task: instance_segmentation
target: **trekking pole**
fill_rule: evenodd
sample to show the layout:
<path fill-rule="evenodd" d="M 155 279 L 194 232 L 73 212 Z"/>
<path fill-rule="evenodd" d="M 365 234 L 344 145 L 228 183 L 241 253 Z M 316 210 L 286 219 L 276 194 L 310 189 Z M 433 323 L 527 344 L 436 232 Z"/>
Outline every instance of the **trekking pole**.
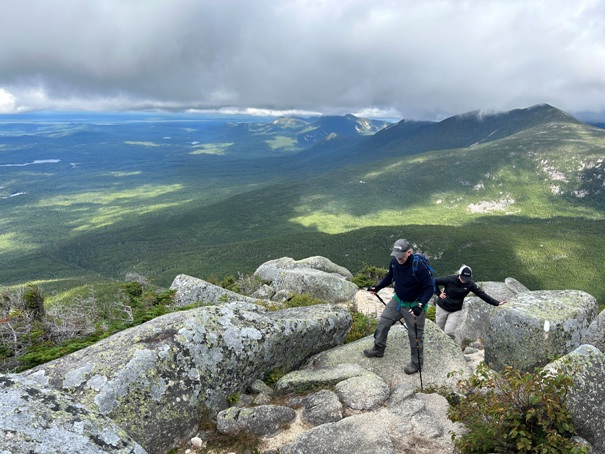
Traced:
<path fill-rule="evenodd" d="M 386 307 L 386 303 L 384 301 L 378 294 L 379 293 L 374 293 L 375 295 L 384 306 Z M 407 327 L 401 320 L 400 318 L 399 322 L 407 331 Z"/>
<path fill-rule="evenodd" d="M 420 358 L 420 350 L 418 337 L 417 328 L 417 317 L 414 315 L 413 317 L 415 330 L 416 342 L 417 355 L 418 361 L 419 371 L 420 381 L 421 391 L 423 391 L 422 369 L 422 366 Z"/>

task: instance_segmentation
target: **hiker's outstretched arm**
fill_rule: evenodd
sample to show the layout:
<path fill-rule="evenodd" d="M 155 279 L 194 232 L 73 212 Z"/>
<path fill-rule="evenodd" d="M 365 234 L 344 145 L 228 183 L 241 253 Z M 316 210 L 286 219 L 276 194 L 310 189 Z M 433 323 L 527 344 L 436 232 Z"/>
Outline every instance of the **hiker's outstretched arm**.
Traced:
<path fill-rule="evenodd" d="M 482 290 L 474 283 L 472 291 L 473 293 L 484 301 L 491 305 L 495 306 L 499 306 L 501 302 L 497 300 L 490 296 Z"/>

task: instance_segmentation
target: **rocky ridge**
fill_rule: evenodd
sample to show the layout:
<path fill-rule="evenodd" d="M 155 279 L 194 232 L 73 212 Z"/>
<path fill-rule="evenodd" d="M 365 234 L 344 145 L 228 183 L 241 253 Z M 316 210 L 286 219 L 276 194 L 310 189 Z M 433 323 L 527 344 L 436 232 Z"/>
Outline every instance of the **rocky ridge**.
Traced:
<path fill-rule="evenodd" d="M 85 453 L 110 452 L 131 453 L 204 452 L 204 441 L 212 434 L 198 429 L 210 420 L 224 434 L 247 434 L 261 438 L 261 452 L 270 453 L 424 453 L 454 453 L 449 433 L 465 430 L 447 420 L 447 400 L 431 390 L 456 384 L 449 372 L 458 370 L 458 377 L 468 376 L 483 355 L 495 370 L 510 362 L 525 370 L 544 366 L 557 373 L 572 363 L 578 365 L 577 388 L 568 398 L 580 435 L 590 442 L 596 453 L 605 453 L 605 434 L 598 422 L 605 420 L 602 403 L 604 396 L 603 320 L 594 298 L 581 291 L 531 291 L 510 277 L 504 282 L 479 283 L 490 295 L 510 301 L 506 306 L 492 307 L 475 298 L 468 298 L 454 341 L 428 321 L 425 333 L 425 363 L 421 374 L 407 375 L 401 372 L 409 354 L 404 326 L 393 326 L 384 358 L 366 358 L 361 352 L 372 344 L 371 336 L 343 345 L 344 337 L 352 322 L 347 306 L 355 305 L 358 310 L 378 316 L 383 305 L 366 291 L 352 290 L 349 273 L 323 258 L 314 257 L 299 262 L 284 257 L 259 268 L 264 273 L 266 300 L 277 304 L 310 282 L 330 304 L 272 311 L 197 279 L 181 275 L 173 284 L 180 302 L 205 301 L 204 288 L 212 305 L 166 315 L 121 333 L 88 348 L 17 375 L 2 376 L 0 427 L 5 435 L 0 441 L 0 452 L 26 452 L 59 445 L 57 453 Z M 270 387 L 260 380 L 277 370 L 288 372 Z M 511 342 L 511 324 L 533 343 Z M 25 419 L 36 421 L 37 432 L 26 431 L 18 424 Z M 390 295 L 386 289 L 380 293 L 386 302 Z M 552 356 L 567 360 L 550 363 Z M 32 395 L 54 398 L 31 399 Z M 72 449 L 71 438 L 79 440 Z"/>

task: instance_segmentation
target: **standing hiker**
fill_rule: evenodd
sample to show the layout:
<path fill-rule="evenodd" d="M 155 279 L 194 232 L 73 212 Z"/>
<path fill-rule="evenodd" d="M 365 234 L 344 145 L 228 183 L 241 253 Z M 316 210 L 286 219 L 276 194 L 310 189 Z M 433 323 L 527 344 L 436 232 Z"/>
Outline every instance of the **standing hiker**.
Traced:
<path fill-rule="evenodd" d="M 470 267 L 466 265 L 462 265 L 457 274 L 441 277 L 435 279 L 437 299 L 436 306 L 436 325 L 454 340 L 454 332 L 459 322 L 461 311 L 465 297 L 471 292 L 489 304 L 494 306 L 498 306 L 506 303 L 508 301 L 498 301 L 481 290 L 475 282 L 471 280 L 472 275 L 472 271 Z M 439 289 L 441 285 L 445 288 L 443 290 Z"/>
<path fill-rule="evenodd" d="M 390 328 L 398 321 L 404 319 L 408 334 L 411 356 L 410 363 L 404 367 L 405 374 L 412 374 L 417 372 L 422 368 L 423 358 L 423 336 L 428 302 L 435 290 L 432 276 L 427 266 L 422 260 L 415 260 L 409 242 L 404 239 L 399 239 L 394 244 L 391 255 L 392 257 L 387 274 L 377 286 L 368 288 L 369 292 L 375 293 L 393 283 L 395 292 L 392 298 L 383 310 L 374 334 L 374 347 L 363 351 L 367 357 L 383 357 Z M 417 265 L 417 270 L 413 268 Z"/>

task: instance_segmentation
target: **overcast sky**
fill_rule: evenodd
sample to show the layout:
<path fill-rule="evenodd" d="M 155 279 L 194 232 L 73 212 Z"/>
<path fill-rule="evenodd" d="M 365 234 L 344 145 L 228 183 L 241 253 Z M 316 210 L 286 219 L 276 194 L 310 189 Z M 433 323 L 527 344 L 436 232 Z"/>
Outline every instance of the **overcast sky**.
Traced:
<path fill-rule="evenodd" d="M 329 115 L 353 113 L 361 116 L 435 120 L 475 110 L 501 111 L 547 103 L 584 119 L 605 118 L 605 0 L 145 0 L 0 0 L 0 114 L 34 110 L 259 109 L 312 112 Z"/>

